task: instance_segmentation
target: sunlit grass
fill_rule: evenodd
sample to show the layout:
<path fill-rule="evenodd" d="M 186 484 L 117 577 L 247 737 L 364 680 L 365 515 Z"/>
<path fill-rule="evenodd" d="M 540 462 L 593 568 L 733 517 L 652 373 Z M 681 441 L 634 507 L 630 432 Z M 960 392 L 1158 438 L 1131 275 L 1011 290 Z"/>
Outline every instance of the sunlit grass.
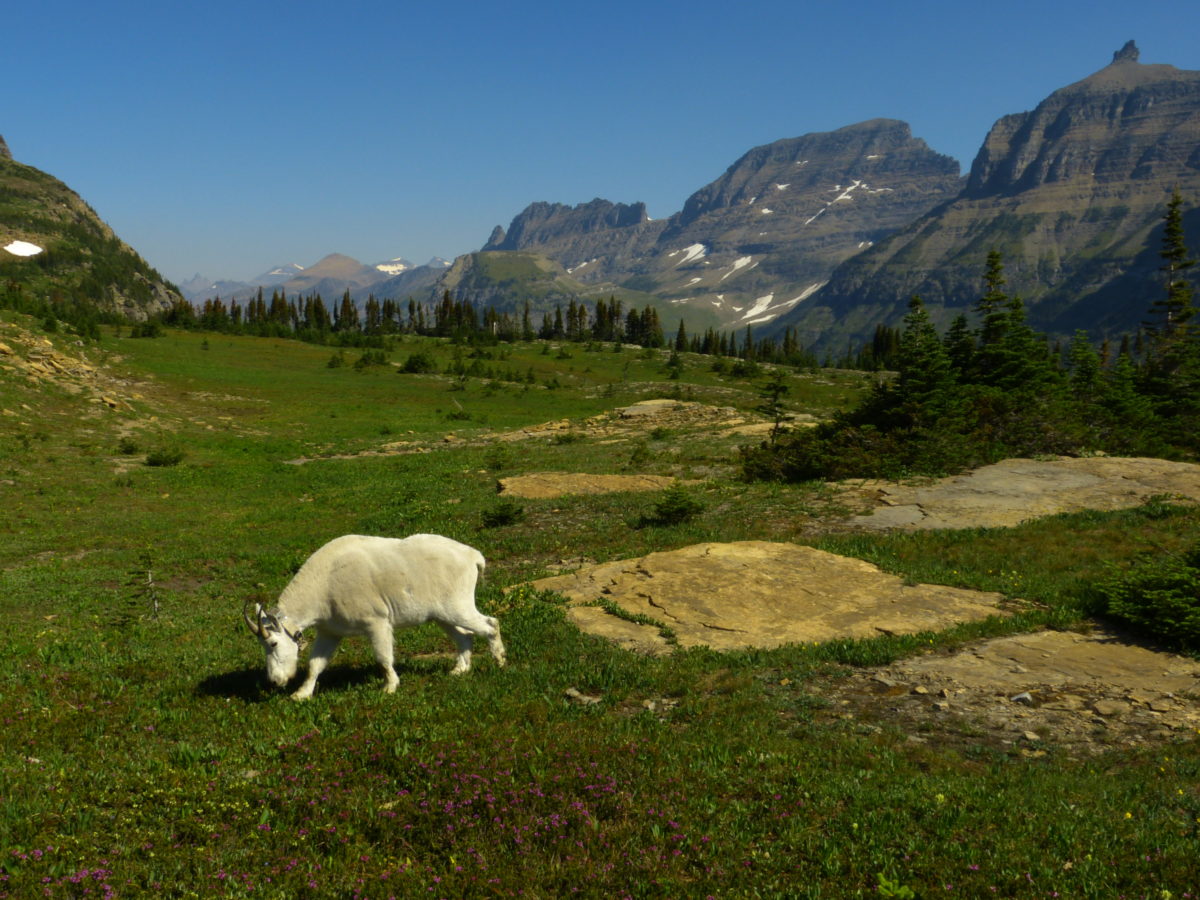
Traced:
<path fill-rule="evenodd" d="M 1055 517 L 1012 529 L 821 537 L 815 526 L 839 506 L 824 486 L 745 485 L 735 480 L 734 440 L 676 430 L 651 436 L 634 459 L 630 443 L 526 441 L 505 446 L 439 443 L 444 433 L 474 434 L 593 414 L 671 391 L 748 411 L 757 402 L 756 385 L 724 378 L 690 357 L 680 386 L 639 350 L 573 349 L 569 361 L 517 345 L 503 364 L 534 369 L 539 386 L 492 389 L 476 377 L 455 391 L 452 378 L 326 368 L 331 348 L 213 335 L 171 334 L 158 340 L 104 339 L 114 367 L 137 384 L 133 411 L 81 418 L 87 399 L 0 377 L 0 407 L 37 409 L 44 424 L 0 432 L 0 606 L 6 629 L 0 661 L 0 897 L 612 897 L 875 897 L 884 881 L 926 896 L 1186 896 L 1199 894 L 1194 857 L 1200 833 L 1200 757 L 1195 740 L 1081 761 L 964 755 L 827 715 L 817 685 L 844 670 L 1014 630 L 1075 624 L 1089 609 L 1092 578 L 1142 551 L 1181 547 L 1197 529 L 1197 513 L 1179 507 Z M 1018 615 L 925 634 L 721 654 L 698 647 L 657 659 L 629 654 L 574 629 L 555 595 L 505 588 L 584 559 L 603 561 L 710 540 L 800 540 L 869 560 L 908 579 L 998 591 L 1028 602 Z M 388 697 L 366 644 L 347 642 L 307 704 L 266 688 L 260 651 L 238 618 L 245 597 L 273 598 L 311 551 L 332 536 L 350 532 L 439 532 L 480 547 L 490 562 L 479 605 L 500 617 L 511 664 L 502 670 L 481 653 L 470 676 L 450 679 L 451 648 L 437 627 L 397 634 L 400 691 Z M 519 520 L 486 525 L 501 475 L 532 471 L 691 473 L 722 472 L 688 488 L 702 507 L 681 521 L 650 523 L 659 495 L 622 494 L 523 501 Z M 863 377 L 803 374 L 803 411 L 826 409 Z M 160 436 L 187 448 L 178 466 L 150 467 L 118 445 L 129 424 L 143 455 Z M 290 463 L 295 457 L 346 454 L 409 438 L 435 446 L 427 453 Z M 152 568 L 160 614 L 130 584 Z M 594 706 L 572 701 L 568 688 L 600 699 Z M 473 419 L 447 419 L 456 401 Z M 443 367 L 454 348 L 432 347 Z M 417 343 L 392 349 L 397 362 Z"/>

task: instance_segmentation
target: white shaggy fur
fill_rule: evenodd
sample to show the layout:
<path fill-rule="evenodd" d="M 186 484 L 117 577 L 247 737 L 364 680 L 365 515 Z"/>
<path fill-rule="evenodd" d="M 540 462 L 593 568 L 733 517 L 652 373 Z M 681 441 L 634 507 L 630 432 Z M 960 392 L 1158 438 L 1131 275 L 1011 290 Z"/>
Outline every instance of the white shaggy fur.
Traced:
<path fill-rule="evenodd" d="M 484 635 L 498 664 L 505 664 L 505 652 L 496 618 L 480 615 L 474 601 L 475 586 L 485 567 L 484 558 L 476 549 L 442 536 L 421 533 L 402 539 L 348 534 L 330 541 L 311 555 L 283 591 L 275 608 L 268 611 L 256 605 L 254 622 L 246 615 L 246 622 L 265 648 L 268 678 L 279 687 L 285 685 L 297 672 L 301 632 L 314 627 L 317 634 L 309 660 L 307 678 L 292 696 L 304 700 L 312 695 L 317 679 L 334 654 L 342 638 L 353 635 L 367 635 L 385 675 L 387 692 L 394 692 L 399 683 L 394 667 L 394 629 L 436 621 L 454 642 L 458 652 L 452 675 L 470 670 L 472 635 Z"/>

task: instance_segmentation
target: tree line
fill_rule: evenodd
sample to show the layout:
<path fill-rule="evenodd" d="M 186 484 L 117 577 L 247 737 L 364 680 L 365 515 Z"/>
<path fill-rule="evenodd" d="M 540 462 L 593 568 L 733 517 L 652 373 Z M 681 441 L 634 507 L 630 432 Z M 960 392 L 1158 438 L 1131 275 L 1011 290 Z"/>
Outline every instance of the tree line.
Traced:
<path fill-rule="evenodd" d="M 622 300 L 614 296 L 589 303 L 570 297 L 565 307 L 560 303 L 536 316 L 527 300 L 519 313 L 477 307 L 471 300 L 455 298 L 448 289 L 436 303 L 423 303 L 411 298 L 405 302 L 369 296 L 360 309 L 347 290 L 338 303 L 328 305 L 319 293 L 291 298 L 275 289 L 268 298 L 260 287 L 256 296 L 245 301 L 209 299 L 198 305 L 180 299 L 155 319 L 158 324 L 177 328 L 289 338 L 336 346 L 383 347 L 389 337 L 412 335 L 449 338 L 458 343 L 481 344 L 518 341 L 549 340 L 583 343 L 613 342 L 702 354 L 810 367 L 819 366 L 816 355 L 802 347 L 794 329 L 787 329 L 781 339 L 758 339 L 748 325 L 739 335 L 709 327 L 700 334 L 690 334 L 681 319 L 673 338 L 666 337 L 659 312 L 652 306 L 626 308 Z M 860 358 L 870 358 L 872 369 L 882 366 L 882 355 L 863 356 L 861 350 L 858 355 L 826 360 L 824 365 L 850 365 Z"/>
<path fill-rule="evenodd" d="M 1083 330 L 1076 333 L 1063 354 L 1046 337 L 1028 325 L 1022 300 L 1006 293 L 1002 255 L 995 251 L 988 254 L 974 328 L 962 314 L 940 335 L 918 296 L 912 297 L 901 331 L 894 378 L 880 379 L 859 406 L 812 430 L 772 434 L 771 441 L 743 451 L 743 468 L 747 477 L 786 480 L 945 474 L 1012 457 L 1045 454 L 1076 455 L 1094 452 L 1192 459 L 1200 453 L 1200 330 L 1188 271 L 1195 264 L 1184 242 L 1181 199 L 1177 191 L 1167 205 L 1160 253 L 1164 292 L 1148 311 L 1137 350 L 1125 339 L 1115 355 L 1106 343 L 1099 352 Z"/>

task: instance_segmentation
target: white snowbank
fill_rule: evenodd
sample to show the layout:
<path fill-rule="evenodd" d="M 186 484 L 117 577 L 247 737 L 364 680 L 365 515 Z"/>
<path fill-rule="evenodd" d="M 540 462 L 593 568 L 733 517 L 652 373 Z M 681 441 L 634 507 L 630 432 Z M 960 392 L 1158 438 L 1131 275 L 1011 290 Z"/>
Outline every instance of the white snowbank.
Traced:
<path fill-rule="evenodd" d="M 34 256 L 45 251 L 42 247 L 25 241 L 17 240 L 9 243 L 3 248 L 8 252 L 16 256 L 29 257 Z"/>
<path fill-rule="evenodd" d="M 723 275 L 720 280 L 722 281 L 726 278 L 752 263 L 752 256 L 746 256 L 738 259 L 733 263 L 731 269 Z"/>
<path fill-rule="evenodd" d="M 774 297 L 773 292 L 758 298 L 754 301 L 754 305 L 741 318 L 746 319 L 760 315 L 770 307 Z"/>
<path fill-rule="evenodd" d="M 667 254 L 669 258 L 680 254 L 684 254 L 683 259 L 676 263 L 677 266 L 685 264 L 691 261 L 703 258 L 708 252 L 706 246 L 702 243 L 695 243 L 681 250 L 673 251 Z"/>

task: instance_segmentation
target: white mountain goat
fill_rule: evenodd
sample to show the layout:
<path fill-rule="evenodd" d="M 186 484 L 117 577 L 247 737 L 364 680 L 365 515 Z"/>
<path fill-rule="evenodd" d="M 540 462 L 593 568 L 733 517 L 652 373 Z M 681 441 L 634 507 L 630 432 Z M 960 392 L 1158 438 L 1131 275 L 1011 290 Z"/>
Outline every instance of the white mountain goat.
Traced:
<path fill-rule="evenodd" d="M 394 692 L 400 681 L 394 669 L 394 629 L 436 621 L 454 642 L 459 653 L 452 674 L 464 673 L 470 669 L 473 634 L 485 636 L 497 664 L 504 665 L 506 657 L 497 619 L 478 613 L 473 593 L 485 567 L 484 557 L 475 549 L 445 537 L 419 533 L 403 539 L 354 535 L 335 538 L 312 554 L 281 593 L 276 607 L 268 611 L 257 603 L 253 620 L 243 606 L 243 617 L 264 648 L 268 680 L 277 686 L 285 686 L 297 672 L 301 633 L 313 627 L 317 634 L 309 659 L 307 677 L 291 697 L 304 700 L 312 696 L 317 679 L 332 658 L 342 638 L 352 635 L 367 635 L 386 679 L 385 691 Z"/>

